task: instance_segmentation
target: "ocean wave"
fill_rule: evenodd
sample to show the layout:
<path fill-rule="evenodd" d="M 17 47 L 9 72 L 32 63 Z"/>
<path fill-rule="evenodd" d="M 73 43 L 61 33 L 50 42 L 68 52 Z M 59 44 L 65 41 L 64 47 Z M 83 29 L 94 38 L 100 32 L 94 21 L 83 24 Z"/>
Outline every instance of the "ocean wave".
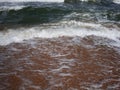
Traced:
<path fill-rule="evenodd" d="M 0 11 L 4 11 L 15 10 L 19 10 L 24 8 L 25 7 L 27 6 L 10 6 L 12 7 L 8 6 L 4 6 L 0 8 Z"/>
<path fill-rule="evenodd" d="M 118 43 L 120 43 L 120 34 L 119 27 L 117 28 L 109 28 L 105 27 L 100 24 L 89 23 L 85 23 L 76 21 L 63 21 L 56 24 L 56 23 L 52 26 L 49 24 L 45 26 L 46 25 L 40 26 L 39 25 L 37 26 L 25 28 L 9 29 L 5 32 L 6 31 L 0 32 L 0 45 L 5 45 L 15 42 L 22 42 L 24 40 L 28 40 L 36 37 L 43 38 L 55 38 L 64 36 L 71 37 L 77 36 L 82 37 L 91 36 L 95 36 L 100 37 L 107 38 L 114 41 Z"/>
<path fill-rule="evenodd" d="M 10 24 L 26 24 L 41 23 L 45 23 L 55 21 L 61 19 L 63 15 L 64 16 L 66 14 L 67 14 L 71 11 L 67 10 L 63 9 L 65 8 L 56 8 L 44 7 L 38 8 L 30 7 L 27 7 L 23 8 L 19 10 L 14 10 L 4 11 L 0 11 L 0 19 L 1 23 Z"/>
<path fill-rule="evenodd" d="M 120 21 L 120 13 L 118 12 L 115 13 L 111 11 L 112 12 L 107 11 L 109 12 L 95 12 L 95 13 L 84 11 L 84 12 L 82 11 L 81 13 L 81 10 L 76 12 L 76 11 L 70 9 L 57 7 L 53 8 L 55 7 L 42 7 L 38 8 L 34 7 L 26 7 L 22 6 L 15 9 L 17 10 L 14 10 L 14 9 L 7 11 L 0 11 L 0 23 L 3 24 L 35 24 L 54 22 L 59 21 L 63 19 L 75 20 L 84 21 L 97 21 L 102 22 L 106 21 L 105 22 L 109 20 L 110 21 Z M 20 9 L 21 8 L 23 9 Z"/>
<path fill-rule="evenodd" d="M 64 0 L 0 0 L 0 2 L 64 2 Z"/>
<path fill-rule="evenodd" d="M 115 7 L 107 6 L 100 6 L 85 4 L 76 5 L 72 5 L 60 3 L 41 3 L 33 2 L 35 3 L 28 2 L 30 3 L 6 3 L 0 4 L 0 24 L 35 24 L 46 23 L 60 21 L 62 19 L 78 20 L 81 21 L 94 21 L 96 20 L 101 22 L 102 21 L 112 20 L 113 21 L 120 21 L 120 14 L 119 5 L 112 5 Z"/>

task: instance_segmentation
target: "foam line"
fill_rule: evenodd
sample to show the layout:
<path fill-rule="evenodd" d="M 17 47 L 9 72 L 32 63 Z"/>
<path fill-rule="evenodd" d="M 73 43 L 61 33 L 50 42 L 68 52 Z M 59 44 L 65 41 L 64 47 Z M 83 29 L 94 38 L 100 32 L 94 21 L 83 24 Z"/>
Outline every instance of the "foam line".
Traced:
<path fill-rule="evenodd" d="M 107 38 L 111 40 L 113 40 L 117 42 L 120 42 L 119 37 L 120 39 L 120 31 L 114 28 L 115 29 L 111 29 L 101 26 L 103 25 L 97 24 L 91 24 L 87 23 L 77 22 L 75 23 L 78 23 L 78 26 L 71 25 L 72 23 L 73 22 L 67 22 L 69 23 L 65 26 L 61 26 L 54 28 L 52 26 L 47 28 L 45 28 L 46 26 L 44 28 L 40 28 L 40 26 L 38 26 L 30 28 L 22 28 L 14 29 L 10 29 L 6 32 L 4 31 L 2 32 L 1 30 L 0 35 L 0 45 L 5 45 L 9 44 L 13 42 L 22 42 L 24 40 L 28 40 L 36 37 L 43 38 L 55 38 L 65 36 L 69 36 L 71 37 L 78 36 L 82 37 L 91 36 L 91 35 L 100 37 Z M 70 25 L 68 24 L 70 23 Z"/>
<path fill-rule="evenodd" d="M 64 0 L 0 0 L 0 2 L 64 2 Z"/>

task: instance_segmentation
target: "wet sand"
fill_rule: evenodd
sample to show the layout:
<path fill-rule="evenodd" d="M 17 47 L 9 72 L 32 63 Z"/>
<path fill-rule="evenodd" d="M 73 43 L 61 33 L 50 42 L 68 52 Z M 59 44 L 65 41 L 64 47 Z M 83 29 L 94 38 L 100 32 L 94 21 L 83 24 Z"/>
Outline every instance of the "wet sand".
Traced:
<path fill-rule="evenodd" d="M 100 37 L 99 37 L 92 36 L 83 38 L 79 37 L 63 37 L 47 39 L 37 38 L 30 40 L 25 41 L 22 43 L 13 43 L 9 45 L 5 46 L 0 46 L 0 90 L 119 90 L 120 88 L 120 47 L 111 46 L 106 44 L 102 43 L 102 40 L 106 40 L 108 42 L 115 42 L 108 39 Z"/>

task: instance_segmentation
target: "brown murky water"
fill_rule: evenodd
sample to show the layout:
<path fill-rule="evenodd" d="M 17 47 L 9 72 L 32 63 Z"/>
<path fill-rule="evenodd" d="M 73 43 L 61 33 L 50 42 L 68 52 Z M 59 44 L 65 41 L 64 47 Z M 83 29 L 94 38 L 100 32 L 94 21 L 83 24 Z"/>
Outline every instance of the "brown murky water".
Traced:
<path fill-rule="evenodd" d="M 91 36 L 83 38 L 79 37 L 63 37 L 47 39 L 42 39 L 38 38 L 26 41 L 22 43 L 15 43 L 5 46 L 1 46 L 0 49 L 0 90 L 120 90 L 120 53 L 118 52 L 120 49 L 119 47 L 105 45 L 99 41 L 103 40 L 104 39 L 100 37 Z M 107 42 L 114 42 L 105 38 L 104 38 Z"/>

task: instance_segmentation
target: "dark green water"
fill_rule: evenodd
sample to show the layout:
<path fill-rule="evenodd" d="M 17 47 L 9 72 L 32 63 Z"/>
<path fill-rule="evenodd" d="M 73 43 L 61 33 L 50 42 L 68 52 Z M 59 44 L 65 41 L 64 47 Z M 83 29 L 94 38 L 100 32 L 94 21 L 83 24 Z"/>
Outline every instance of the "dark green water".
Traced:
<path fill-rule="evenodd" d="M 83 21 L 87 19 L 86 18 L 86 17 L 83 17 L 83 14 L 87 14 L 86 13 L 90 15 L 90 17 L 87 17 L 87 18 L 89 21 L 89 18 L 93 17 L 93 20 L 96 21 L 97 21 L 97 17 L 98 19 L 99 17 L 106 20 L 119 21 L 120 21 L 120 5 L 118 4 L 103 5 L 88 3 L 73 4 L 55 3 L 49 3 L 31 2 L 27 2 L 25 3 L 0 3 L 0 24 L 37 24 L 53 22 L 57 22 L 61 20 L 62 19 L 71 19 Z M 71 16 L 66 18 L 65 16 L 73 13 L 75 13 L 79 14 L 79 16 L 75 16 L 75 15 L 71 17 Z"/>

